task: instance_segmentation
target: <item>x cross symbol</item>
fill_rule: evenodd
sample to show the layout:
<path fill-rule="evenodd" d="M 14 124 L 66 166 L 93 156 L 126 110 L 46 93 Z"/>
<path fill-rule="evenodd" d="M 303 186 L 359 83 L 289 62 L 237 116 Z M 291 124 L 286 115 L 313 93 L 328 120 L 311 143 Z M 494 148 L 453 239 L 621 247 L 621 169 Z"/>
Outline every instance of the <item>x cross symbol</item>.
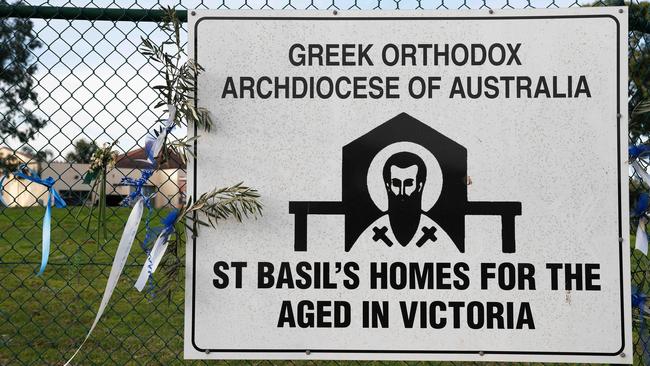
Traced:
<path fill-rule="evenodd" d="M 430 228 L 424 227 L 420 230 L 424 233 L 416 243 L 416 247 L 420 247 L 423 245 L 429 240 L 433 241 L 434 243 L 437 239 L 438 238 L 434 235 L 437 229 L 436 230 L 435 226 L 431 226 Z"/>
<path fill-rule="evenodd" d="M 386 226 L 379 228 L 375 226 L 372 230 L 375 233 L 372 238 L 375 242 L 382 240 L 387 246 L 391 247 L 394 243 L 388 238 L 386 234 L 388 229 Z"/>

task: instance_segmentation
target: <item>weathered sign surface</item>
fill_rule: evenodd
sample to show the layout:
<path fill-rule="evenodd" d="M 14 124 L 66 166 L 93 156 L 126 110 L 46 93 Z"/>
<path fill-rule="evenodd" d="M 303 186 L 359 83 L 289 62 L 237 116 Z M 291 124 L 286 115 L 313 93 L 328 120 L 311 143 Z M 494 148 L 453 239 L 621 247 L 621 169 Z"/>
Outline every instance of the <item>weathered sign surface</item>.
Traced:
<path fill-rule="evenodd" d="M 627 8 L 590 8 L 586 9 L 448 12 L 355 12 L 198 11 L 189 17 L 191 54 L 205 69 L 198 81 L 198 105 L 209 108 L 216 122 L 213 132 L 193 131 L 200 135 L 188 178 L 189 195 L 242 181 L 260 190 L 265 214 L 254 220 L 220 222 L 217 229 L 204 229 L 187 246 L 185 353 L 186 358 L 500 360 L 628 363 L 632 361 L 629 280 L 626 95 Z"/>

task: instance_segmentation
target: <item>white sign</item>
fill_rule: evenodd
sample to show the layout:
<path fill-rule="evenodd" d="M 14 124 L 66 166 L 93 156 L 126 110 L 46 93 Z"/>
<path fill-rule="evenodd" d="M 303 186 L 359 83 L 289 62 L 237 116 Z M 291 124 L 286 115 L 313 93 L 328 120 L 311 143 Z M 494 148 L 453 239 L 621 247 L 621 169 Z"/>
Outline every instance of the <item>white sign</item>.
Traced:
<path fill-rule="evenodd" d="M 445 12 L 396 12 L 198 11 L 189 17 L 191 54 L 205 69 L 198 82 L 198 105 L 209 108 L 216 123 L 213 131 L 201 134 L 189 174 L 189 195 L 243 181 L 261 192 L 265 215 L 255 220 L 220 222 L 216 230 L 204 229 L 187 246 L 185 357 L 220 359 L 355 359 L 596 362 L 627 363 L 632 362 L 630 301 L 626 107 L 627 8 L 589 8 L 585 9 Z"/>

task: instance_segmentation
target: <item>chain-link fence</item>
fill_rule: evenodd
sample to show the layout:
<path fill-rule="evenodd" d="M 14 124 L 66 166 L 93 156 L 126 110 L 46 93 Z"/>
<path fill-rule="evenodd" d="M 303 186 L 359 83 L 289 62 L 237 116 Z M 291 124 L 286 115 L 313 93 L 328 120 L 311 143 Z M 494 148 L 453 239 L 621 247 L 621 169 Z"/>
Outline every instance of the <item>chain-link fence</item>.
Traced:
<path fill-rule="evenodd" d="M 64 209 L 53 209 L 52 250 L 47 270 L 41 278 L 33 275 L 40 262 L 41 224 L 47 192 L 25 181 L 5 182 L 3 198 L 8 207 L 0 210 L 0 364 L 62 364 L 74 351 L 94 318 L 129 209 L 117 207 L 130 188 L 118 184 L 123 176 L 139 176 L 138 159 L 145 157 L 142 149 L 146 137 L 158 125 L 163 110 L 154 108 L 157 96 L 150 86 L 158 83 L 158 69 L 137 52 L 142 36 L 161 41 L 167 36 L 156 26 L 161 16 L 160 5 L 169 5 L 178 9 L 181 20 L 187 17 L 183 9 L 413 9 L 548 8 L 622 4 L 582 3 L 572 0 L 224 0 L 166 1 L 54 0 L 12 4 L 0 0 L 1 37 L 0 58 L 3 62 L 1 73 L 22 72 L 24 79 L 32 80 L 33 98 L 26 97 L 19 115 L 8 116 L 10 106 L 0 106 L 0 123 L 10 117 L 18 121 L 17 131 L 26 131 L 32 117 L 46 124 L 30 138 L 18 138 L 4 130 L 0 138 L 0 161 L 24 162 L 44 176 L 57 178 L 56 188 L 70 205 Z M 150 291 L 144 295 L 131 289 L 142 263 L 143 255 L 131 255 L 107 312 L 76 360 L 77 364 L 129 364 L 146 365 L 183 363 L 183 278 L 169 296 Z M 121 155 L 108 177 L 108 237 L 106 241 L 94 234 L 95 220 L 90 208 L 95 198 L 82 178 L 88 167 L 89 149 L 115 139 Z M 185 167 L 182 162 L 172 159 L 157 170 L 150 191 L 157 191 L 153 214 L 158 217 L 184 201 Z M 650 30 L 647 4 L 633 2 L 645 23 L 631 21 L 630 44 L 630 63 L 642 70 L 647 64 L 645 26 Z M 648 291 L 648 258 L 635 251 L 632 260 L 633 283 Z M 632 106 L 647 96 L 644 71 L 631 71 L 630 102 Z M 26 55 L 16 51 L 11 41 L 24 42 L 24 33 L 11 31 L 11 27 L 30 28 L 35 37 Z M 635 322 L 635 363 L 645 363 L 646 335 L 640 336 Z M 0 78 L 0 88 L 4 94 L 20 94 L 18 83 L 1 83 L 8 78 Z M 631 133 L 631 140 L 637 143 L 646 137 L 642 130 Z M 642 187 L 634 177 L 631 181 L 633 192 Z M 171 132 L 177 137 L 184 136 L 185 130 L 178 129 Z M 15 69 L 10 66 L 20 62 L 28 67 Z M 142 225 L 139 242 L 145 237 Z M 252 361 L 244 364 L 271 363 Z"/>

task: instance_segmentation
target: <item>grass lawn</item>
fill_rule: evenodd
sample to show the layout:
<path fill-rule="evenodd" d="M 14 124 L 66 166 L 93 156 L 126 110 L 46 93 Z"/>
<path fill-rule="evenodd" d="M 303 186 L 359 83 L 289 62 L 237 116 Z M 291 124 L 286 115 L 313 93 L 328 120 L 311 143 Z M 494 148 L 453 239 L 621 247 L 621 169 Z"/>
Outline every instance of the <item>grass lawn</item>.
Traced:
<path fill-rule="evenodd" d="M 53 210 L 52 249 L 48 266 L 42 278 L 34 275 L 40 263 L 41 223 L 45 208 L 9 208 L 0 210 L 0 365 L 43 364 L 61 365 L 72 355 L 87 332 L 98 308 L 121 232 L 130 210 L 126 208 L 109 208 L 108 241 L 98 244 L 95 233 L 86 232 L 85 225 L 89 212 L 89 208 L 83 208 L 78 218 L 79 207 Z M 133 287 L 145 256 L 140 244 L 144 236 L 144 224 L 141 224 L 139 235 L 133 247 L 124 272 L 102 319 L 85 346 L 75 359 L 77 365 L 109 364 L 128 365 L 204 364 L 200 362 L 186 362 L 182 361 L 183 339 L 183 277 L 179 282 L 171 301 L 137 292 Z M 646 280 L 648 258 L 637 252 L 632 256 L 632 282 L 644 285 L 644 290 L 650 293 L 650 286 Z M 228 361 L 228 365 L 270 364 L 270 361 Z M 635 331 L 634 340 L 637 355 L 642 354 L 643 347 Z M 167 212 L 157 210 L 152 223 L 155 227 Z M 357 362 L 325 362 L 332 365 L 361 364 Z M 314 362 L 291 362 L 292 365 L 306 365 Z M 644 360 L 635 356 L 635 364 L 641 364 Z M 392 362 L 384 362 L 380 365 L 399 364 Z"/>
<path fill-rule="evenodd" d="M 44 208 L 10 208 L 0 211 L 0 311 L 0 365 L 29 364 L 63 364 L 80 343 L 91 325 L 100 302 L 120 235 L 130 210 L 126 208 L 109 208 L 108 241 L 100 245 L 84 228 L 89 209 L 85 208 L 78 219 L 74 219 L 80 207 L 53 210 L 52 247 L 49 263 L 42 278 L 34 275 L 40 263 L 41 225 Z M 75 360 L 77 365 L 100 364 L 138 364 L 151 365 L 181 363 L 183 344 L 183 291 L 181 282 L 171 302 L 161 299 L 151 299 L 132 288 L 145 256 L 139 244 L 145 235 L 142 223 L 139 236 L 131 251 L 128 263 L 103 318 Z M 153 224 L 158 225 L 159 219 L 155 217 Z M 163 211 L 153 215 L 165 215 Z"/>
<path fill-rule="evenodd" d="M 74 352 L 87 333 L 97 311 L 123 227 L 130 211 L 128 208 L 109 208 L 108 241 L 102 245 L 96 241 L 96 234 L 85 230 L 89 209 L 85 207 L 77 219 L 79 207 L 53 210 L 52 245 L 49 263 L 42 278 L 35 275 L 40 263 L 41 223 L 45 208 L 7 208 L 0 211 L 0 365 L 62 365 Z M 75 359 L 74 365 L 141 365 L 206 364 L 201 361 L 183 361 L 183 346 L 184 276 L 180 280 L 171 302 L 161 298 L 154 299 L 136 291 L 133 287 L 141 268 L 145 255 L 139 244 L 144 237 L 144 224 L 141 223 L 140 231 L 118 285 L 100 323 Z M 223 361 L 210 363 L 233 365 L 271 365 L 270 361 Z M 396 362 L 325 362 L 324 365 L 340 365 L 379 364 L 385 366 L 400 364 Z M 160 216 L 164 216 L 166 212 L 154 212 L 153 226 L 158 225 Z M 277 362 L 272 364 L 308 365 L 314 362 Z"/>

